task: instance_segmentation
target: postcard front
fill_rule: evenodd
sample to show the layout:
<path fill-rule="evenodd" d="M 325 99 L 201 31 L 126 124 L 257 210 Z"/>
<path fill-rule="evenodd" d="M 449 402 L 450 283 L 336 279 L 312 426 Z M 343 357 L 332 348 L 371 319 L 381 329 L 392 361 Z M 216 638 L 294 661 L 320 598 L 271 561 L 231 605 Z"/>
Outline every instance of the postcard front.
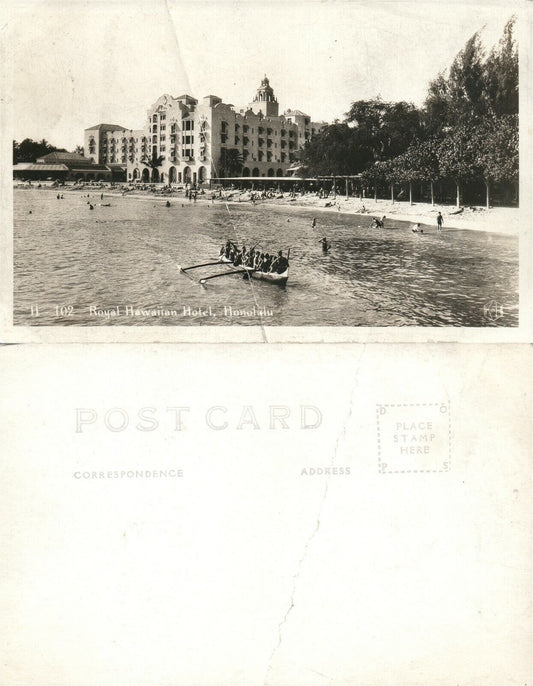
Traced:
<path fill-rule="evenodd" d="M 4 341 L 284 341 L 529 340 L 531 336 L 531 201 L 530 68 L 531 19 L 529 3 L 425 3 L 361 3 L 160 2 L 150 4 L 114 1 L 102 6 L 48 2 L 9 6 L 4 66 L 3 140 L 5 157 L 2 204 L 4 253 L 1 320 Z"/>

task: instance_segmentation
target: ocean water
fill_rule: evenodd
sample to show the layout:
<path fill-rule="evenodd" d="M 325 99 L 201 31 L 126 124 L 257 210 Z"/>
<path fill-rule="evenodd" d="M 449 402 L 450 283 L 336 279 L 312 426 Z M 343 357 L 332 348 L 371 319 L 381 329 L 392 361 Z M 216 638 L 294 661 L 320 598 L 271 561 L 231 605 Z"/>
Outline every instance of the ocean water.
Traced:
<path fill-rule="evenodd" d="M 269 205 L 193 203 L 173 197 L 169 208 L 161 198 L 122 196 L 91 194 L 92 211 L 80 192 L 63 190 L 64 200 L 57 200 L 55 191 L 14 189 L 14 324 L 38 326 L 117 326 L 258 325 L 260 321 L 269 326 L 441 326 L 470 327 L 518 325 L 518 237 L 451 229 L 438 234 L 432 226 L 424 235 L 412 233 L 411 224 L 388 220 L 385 230 L 371 229 L 369 217 L 334 212 L 313 214 L 312 210 Z M 179 267 L 214 261 L 227 237 L 240 244 L 257 244 L 267 251 L 290 248 L 290 278 L 285 288 L 260 281 L 247 282 L 238 274 L 212 280 L 202 288 L 197 279 L 230 270 L 219 264 L 190 272 L 191 279 L 179 272 Z M 323 256 L 319 240 L 326 235 L 332 246 L 330 253 Z M 311 227 L 314 215 L 318 226 Z"/>

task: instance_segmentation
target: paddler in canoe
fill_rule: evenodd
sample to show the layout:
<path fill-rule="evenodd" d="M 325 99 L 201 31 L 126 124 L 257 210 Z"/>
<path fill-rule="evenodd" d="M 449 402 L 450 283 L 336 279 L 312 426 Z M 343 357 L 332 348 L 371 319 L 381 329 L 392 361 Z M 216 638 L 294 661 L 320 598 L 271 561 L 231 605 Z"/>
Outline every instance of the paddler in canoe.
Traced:
<path fill-rule="evenodd" d="M 288 259 L 284 256 L 281 250 L 279 250 L 277 256 L 272 262 L 271 269 L 270 267 L 270 272 L 274 272 L 280 274 L 284 273 L 287 269 L 289 265 Z"/>
<path fill-rule="evenodd" d="M 256 249 L 255 246 L 247 250 L 243 244 L 241 251 L 237 245 L 228 239 L 225 244 L 221 246 L 219 253 L 219 257 L 231 262 L 235 266 L 242 266 L 258 272 L 283 274 L 287 269 L 289 265 L 288 258 L 284 256 L 281 250 L 274 256 Z"/>

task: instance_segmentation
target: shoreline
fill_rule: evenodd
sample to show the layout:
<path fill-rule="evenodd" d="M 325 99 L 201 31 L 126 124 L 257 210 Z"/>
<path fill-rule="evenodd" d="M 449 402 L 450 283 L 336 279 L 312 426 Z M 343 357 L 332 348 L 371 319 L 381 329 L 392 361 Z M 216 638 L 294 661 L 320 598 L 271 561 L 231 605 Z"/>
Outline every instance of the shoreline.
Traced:
<path fill-rule="evenodd" d="M 425 203 L 414 203 L 410 205 L 408 201 L 395 201 L 394 204 L 386 200 L 364 200 L 337 196 L 336 205 L 332 207 L 325 207 L 325 202 L 334 202 L 333 199 L 321 199 L 315 196 L 301 196 L 292 201 L 285 199 L 265 199 L 256 203 L 264 205 L 270 204 L 279 207 L 302 209 L 312 212 L 336 213 L 345 216 L 368 216 L 369 219 L 385 217 L 385 228 L 390 227 L 394 220 L 413 224 L 420 223 L 424 228 L 428 227 L 436 232 L 437 228 L 436 218 L 438 211 L 442 213 L 444 220 L 442 230 L 471 230 L 517 237 L 519 233 L 519 208 L 501 208 L 465 207 L 462 212 L 456 214 L 456 206 Z M 229 199 L 228 203 L 237 205 L 242 204 L 243 200 Z M 367 211 L 361 211 L 363 204 Z"/>
<path fill-rule="evenodd" d="M 375 217 L 380 218 L 385 217 L 385 228 L 389 227 L 394 220 L 409 223 L 420 223 L 424 228 L 428 227 L 436 231 L 436 218 L 439 211 L 443 214 L 443 230 L 469 230 L 500 234 L 510 236 L 518 236 L 520 223 L 520 208 L 507 207 L 487 208 L 479 206 L 465 206 L 459 214 L 455 205 L 432 204 L 419 202 L 411 204 L 407 201 L 374 200 L 340 196 L 325 198 L 320 198 L 313 194 L 299 195 L 292 199 L 287 194 L 282 198 L 258 198 L 255 204 L 263 206 L 268 205 L 287 209 L 291 208 L 319 213 L 336 213 L 343 216 L 368 216 L 369 220 Z M 102 193 L 107 197 L 123 196 L 141 200 L 148 199 L 157 202 L 179 202 L 183 204 L 208 204 L 216 206 L 227 203 L 233 205 L 251 205 L 249 191 L 228 191 L 225 197 L 218 197 L 212 202 L 211 198 L 212 192 L 208 190 L 194 201 L 185 198 L 183 189 L 175 189 L 166 193 L 137 189 L 128 190 L 123 194 L 124 185 L 113 188 L 106 186 L 70 186 L 56 187 L 44 184 L 38 189 L 36 185 L 14 184 L 14 189 L 40 190 L 68 193 L 87 193 L 98 196 Z M 326 208 L 326 203 L 332 204 Z"/>

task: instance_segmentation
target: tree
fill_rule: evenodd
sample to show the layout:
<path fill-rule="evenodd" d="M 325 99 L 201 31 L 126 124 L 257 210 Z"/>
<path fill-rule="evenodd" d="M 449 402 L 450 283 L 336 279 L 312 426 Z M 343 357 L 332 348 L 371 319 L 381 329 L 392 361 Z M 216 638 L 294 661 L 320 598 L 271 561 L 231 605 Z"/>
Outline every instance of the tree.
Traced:
<path fill-rule="evenodd" d="M 414 146 L 411 146 L 408 150 L 395 158 L 391 162 L 391 172 L 388 174 L 391 179 L 391 194 L 393 191 L 393 184 L 398 182 L 403 183 L 405 182 L 409 184 L 409 201 L 412 206 L 412 183 L 419 178 L 418 174 L 417 161 L 414 155 Z"/>
<path fill-rule="evenodd" d="M 467 42 L 464 49 L 456 56 L 450 68 L 448 83 L 449 113 L 452 125 L 471 123 L 479 120 L 487 113 L 486 84 L 485 78 L 486 72 L 484 65 L 484 52 L 479 37 L 479 33 L 475 33 Z"/>
<path fill-rule="evenodd" d="M 326 127 L 317 135 L 307 142 L 300 154 L 300 159 L 308 174 L 315 175 L 348 175 L 358 173 L 362 168 L 361 152 L 357 146 L 353 130 L 345 123 L 337 122 Z"/>
<path fill-rule="evenodd" d="M 482 172 L 479 162 L 478 146 L 479 136 L 479 128 L 465 124 L 448 131 L 440 143 L 438 151 L 439 165 L 442 176 L 452 178 L 456 184 L 457 194 L 456 205 L 460 207 L 461 195 L 461 183 L 481 176 Z"/>
<path fill-rule="evenodd" d="M 158 156 L 156 152 L 154 151 L 151 156 L 146 154 L 141 157 L 140 163 L 152 170 L 151 176 L 153 179 L 154 171 L 157 170 L 161 166 L 164 160 L 164 156 L 160 155 Z"/>
<path fill-rule="evenodd" d="M 430 135 L 440 132 L 447 127 L 480 120 L 488 111 L 486 92 L 486 71 L 484 63 L 484 52 L 477 31 L 467 42 L 464 48 L 454 58 L 447 77 L 442 71 L 430 84 L 424 107 L 424 122 L 427 130 Z"/>
<path fill-rule="evenodd" d="M 65 148 L 59 149 L 50 144 L 44 139 L 38 142 L 28 138 L 26 138 L 21 142 L 13 141 L 13 163 L 15 164 L 21 162 L 33 162 L 38 158 L 53 152 L 66 152 Z"/>
<path fill-rule="evenodd" d="M 82 156 L 84 156 L 84 147 L 79 145 L 77 145 L 74 150 L 73 152 Z"/>
<path fill-rule="evenodd" d="M 219 163 L 220 175 L 226 177 L 233 177 L 241 174 L 244 162 L 243 157 L 239 150 L 235 148 L 222 148 Z"/>
<path fill-rule="evenodd" d="M 497 47 L 493 48 L 486 62 L 486 77 L 485 77 L 487 96 L 492 110 L 497 116 L 518 114 L 519 98 L 518 63 L 518 52 L 516 42 L 514 38 L 514 27 L 516 19 L 513 15 L 507 23 Z"/>
<path fill-rule="evenodd" d="M 431 136 L 439 133 L 442 129 L 448 125 L 451 119 L 450 111 L 451 105 L 448 96 L 448 85 L 443 71 L 430 83 L 424 105 L 423 118 L 424 127 L 427 134 Z"/>
<path fill-rule="evenodd" d="M 412 202 L 412 181 L 425 181 L 430 183 L 431 197 L 431 202 L 434 206 L 434 183 L 440 176 L 438 155 L 439 143 L 437 138 L 433 137 L 413 144 L 404 154 L 402 162 L 404 167 L 404 178 L 409 182 L 410 190 L 410 202 Z"/>
<path fill-rule="evenodd" d="M 362 151 L 362 157 L 368 160 L 366 167 L 374 161 L 390 159 L 404 152 L 415 139 L 419 136 L 421 128 L 420 111 L 412 104 L 404 101 L 392 103 L 382 101 L 379 97 L 371 100 L 353 102 L 349 111 L 346 115 L 346 122 L 354 128 L 354 132 L 356 147 Z"/>
<path fill-rule="evenodd" d="M 518 115 L 505 115 L 498 118 L 493 118 L 479 129 L 476 142 L 477 155 L 476 162 L 482 173 L 486 188 L 486 208 L 490 208 L 490 192 L 492 183 L 505 181 L 513 183 L 516 187 L 518 183 L 519 164 Z"/>
<path fill-rule="evenodd" d="M 389 163 L 385 161 L 376 161 L 373 165 L 369 167 L 362 173 L 361 178 L 363 184 L 373 185 L 374 191 L 374 199 L 377 203 L 377 190 L 378 182 L 388 181 L 388 177 Z"/>

